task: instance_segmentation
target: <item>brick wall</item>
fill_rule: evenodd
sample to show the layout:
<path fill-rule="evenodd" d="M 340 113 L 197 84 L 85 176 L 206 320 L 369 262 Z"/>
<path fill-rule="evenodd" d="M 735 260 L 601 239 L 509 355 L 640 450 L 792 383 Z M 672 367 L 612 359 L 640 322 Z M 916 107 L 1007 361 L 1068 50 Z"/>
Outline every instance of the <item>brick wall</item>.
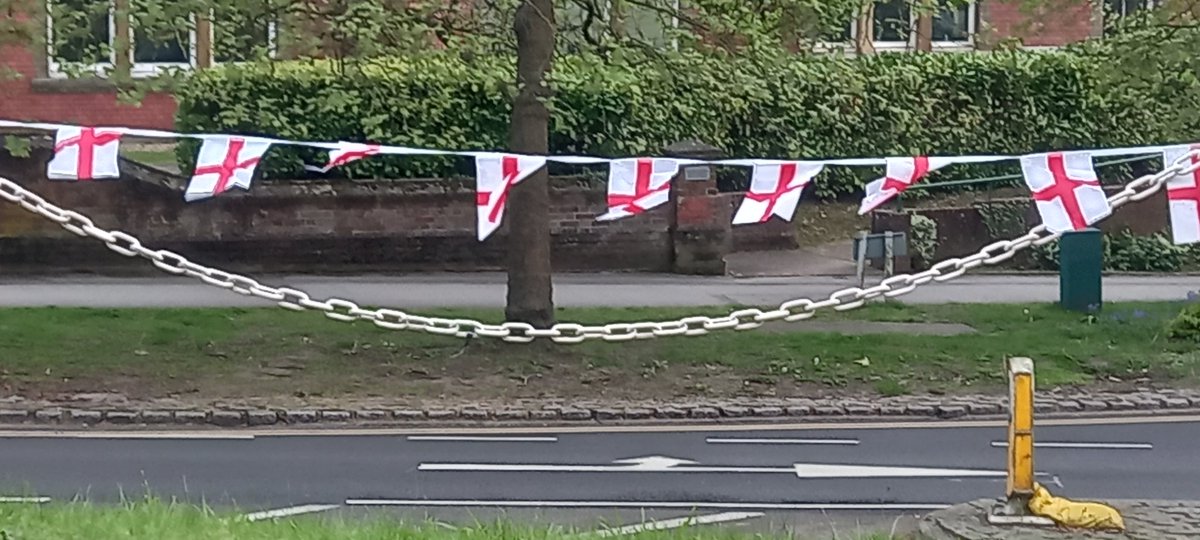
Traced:
<path fill-rule="evenodd" d="M 18 74 L 18 78 L 0 80 L 0 118 L 20 120 L 74 123 L 88 125 L 112 125 L 164 129 L 172 129 L 176 103 L 173 96 L 161 93 L 147 95 L 140 104 L 133 105 L 118 103 L 116 90 L 105 86 L 105 81 L 48 79 L 34 52 L 29 48 L 7 46 L 0 49 L 0 65 Z"/>
<path fill-rule="evenodd" d="M 989 48 L 1003 40 L 1014 38 L 1026 46 L 1060 46 L 1100 35 L 1102 29 L 1100 13 L 1088 0 L 1053 0 L 1049 7 L 1036 12 L 1030 12 L 1022 8 L 1020 0 L 979 0 L 978 6 L 980 22 L 978 41 L 982 48 Z"/>
<path fill-rule="evenodd" d="M 179 189 L 136 180 L 69 183 L 46 181 L 41 173 L 46 155 L 30 160 L 0 159 L 0 174 L 15 179 L 52 202 L 92 217 L 100 227 L 121 229 L 145 240 L 150 247 L 173 249 L 200 262 L 248 271 L 329 273 L 364 271 L 474 270 L 500 268 L 506 246 L 505 227 L 482 244 L 476 240 L 474 195 L 469 185 L 449 185 L 445 182 L 354 182 L 257 185 L 249 195 L 235 194 L 193 204 L 184 203 Z M 671 271 L 675 259 L 672 204 L 637 217 L 604 223 L 594 221 L 605 209 L 604 190 L 559 181 L 552 194 L 553 261 L 556 270 L 620 270 Z M 98 271 L 103 272 L 154 272 L 153 266 L 110 253 L 102 244 L 67 233 L 52 223 L 7 203 L 0 205 L 0 272 Z M 715 207 L 729 210 L 728 195 L 713 195 Z M 772 246 L 747 229 L 740 234 L 761 246 Z M 727 226 L 732 210 L 712 216 Z"/>

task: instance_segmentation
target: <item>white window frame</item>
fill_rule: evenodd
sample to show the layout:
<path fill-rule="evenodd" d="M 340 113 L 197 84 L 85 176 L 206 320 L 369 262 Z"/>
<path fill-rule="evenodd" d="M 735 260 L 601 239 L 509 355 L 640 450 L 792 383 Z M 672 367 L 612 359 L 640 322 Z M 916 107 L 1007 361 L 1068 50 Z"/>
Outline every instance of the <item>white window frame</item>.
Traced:
<path fill-rule="evenodd" d="M 64 69 L 63 64 L 57 61 L 55 55 L 53 33 L 53 19 L 51 11 L 51 3 L 47 1 L 45 14 L 46 26 L 46 44 L 47 74 L 50 78 L 59 79 L 69 79 L 71 70 Z M 108 39 L 109 57 L 107 62 L 80 65 L 81 71 L 90 72 L 98 76 L 104 76 L 115 66 L 116 54 L 114 43 L 114 38 L 116 34 L 115 15 L 114 7 L 110 1 L 108 12 Z"/>
<path fill-rule="evenodd" d="M 194 13 L 188 17 L 191 27 L 188 32 L 188 45 L 186 49 L 188 56 L 188 62 L 136 62 L 135 29 L 133 17 L 130 18 L 128 37 L 129 43 L 129 61 L 131 68 L 131 76 L 136 77 L 148 77 L 160 74 L 172 69 L 194 69 L 197 65 L 197 46 L 196 19 Z"/>
<path fill-rule="evenodd" d="M 1146 0 L 1146 4 L 1145 10 L 1151 10 L 1161 8 L 1163 3 L 1162 0 Z M 1143 9 L 1135 9 L 1131 11 L 1127 9 L 1122 13 L 1114 13 L 1118 17 L 1124 17 L 1142 10 Z M 1127 4 L 1131 2 L 1138 2 L 1138 0 L 1121 0 L 1122 6 L 1128 8 Z M 1106 6 L 1110 3 L 1106 1 L 1102 4 Z"/>
<path fill-rule="evenodd" d="M 977 29 L 977 20 L 978 0 L 969 0 L 967 7 L 967 39 L 960 41 L 931 41 L 931 48 L 935 50 L 966 50 L 974 48 Z M 872 40 L 872 44 L 877 51 L 908 51 L 916 48 L 916 31 L 910 31 L 906 41 L 886 41 Z M 852 20 L 850 26 L 850 44 L 854 43 L 857 39 L 858 25 Z M 910 10 L 909 29 L 915 29 L 919 16 L 916 10 Z"/>
<path fill-rule="evenodd" d="M 226 64 L 236 64 L 241 62 L 236 61 L 232 62 L 225 62 L 219 61 L 216 57 L 216 45 L 215 28 L 219 24 L 214 12 L 210 11 L 209 16 L 208 35 L 210 47 L 211 63 L 214 66 Z M 272 19 L 267 26 L 267 49 L 269 57 L 273 59 L 278 57 L 278 47 L 277 30 L 278 22 Z"/>

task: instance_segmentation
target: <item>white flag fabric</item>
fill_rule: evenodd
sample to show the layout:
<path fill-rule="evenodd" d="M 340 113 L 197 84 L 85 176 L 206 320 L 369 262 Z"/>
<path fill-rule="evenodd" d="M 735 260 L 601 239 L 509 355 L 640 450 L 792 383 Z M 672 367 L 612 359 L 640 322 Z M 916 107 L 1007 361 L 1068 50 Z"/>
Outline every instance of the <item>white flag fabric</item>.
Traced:
<path fill-rule="evenodd" d="M 1172 177 L 1166 184 L 1172 232 L 1174 243 L 1180 245 L 1200 242 L 1200 170 Z M 1164 166 L 1169 167 L 1178 159 L 1195 150 L 1200 150 L 1200 145 L 1168 148 L 1164 152 Z M 1200 164 L 1200 157 L 1192 156 L 1187 159 L 1193 164 Z"/>
<path fill-rule="evenodd" d="M 255 169 L 270 146 L 270 141 L 237 137 L 206 137 L 199 151 L 193 175 L 185 193 L 185 200 L 192 201 L 216 196 L 234 187 L 249 190 Z"/>
<path fill-rule="evenodd" d="M 119 141 L 125 130 L 118 128 L 62 127 L 57 130 L 54 149 L 54 155 L 47 167 L 47 178 L 57 180 L 81 180 L 115 178 L 120 176 L 118 163 Z"/>
<path fill-rule="evenodd" d="M 669 198 L 670 182 L 679 172 L 679 164 L 677 160 L 665 158 L 630 158 L 613 160 L 610 164 L 607 199 L 608 211 L 596 219 L 600 221 L 609 221 L 640 214 L 667 202 Z"/>
<path fill-rule="evenodd" d="M 499 228 L 505 210 L 507 199 L 512 187 L 545 165 L 547 158 L 534 156 L 519 156 L 503 154 L 490 154 L 476 156 L 476 195 L 478 240 L 483 241 Z"/>
<path fill-rule="evenodd" d="M 734 216 L 733 225 L 768 222 L 772 216 L 777 216 L 786 221 L 792 220 L 804 189 L 823 168 L 824 164 L 811 162 L 781 162 L 755 164 L 752 175 L 750 188 Z"/>
<path fill-rule="evenodd" d="M 886 158 L 885 176 L 868 183 L 864 189 L 866 194 L 860 206 L 859 215 L 863 215 L 872 211 L 894 198 L 927 175 L 928 173 L 954 163 L 954 158 L 916 156 L 909 158 Z"/>
<path fill-rule="evenodd" d="M 381 146 L 376 144 L 366 144 L 346 142 L 338 142 L 338 148 L 330 150 L 329 155 L 329 162 L 323 167 L 305 166 L 306 169 L 321 173 L 325 173 L 335 168 L 371 156 L 381 153 Z"/>
<path fill-rule="evenodd" d="M 1091 154 L 1085 151 L 1072 152 L 1058 152 L 1025 156 L 1021 157 L 1021 165 L 1026 183 L 1033 192 L 1033 198 L 1044 223 L 1051 232 L 1064 232 L 1083 229 L 1111 214 L 1111 209 L 1093 167 Z"/>

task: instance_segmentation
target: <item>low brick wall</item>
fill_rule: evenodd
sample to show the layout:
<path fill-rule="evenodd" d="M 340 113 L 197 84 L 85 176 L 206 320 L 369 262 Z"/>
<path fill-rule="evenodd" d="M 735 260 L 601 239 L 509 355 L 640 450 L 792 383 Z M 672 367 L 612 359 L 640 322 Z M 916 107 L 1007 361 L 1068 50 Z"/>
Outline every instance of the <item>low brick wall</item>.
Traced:
<path fill-rule="evenodd" d="M 173 249 L 200 262 L 247 271 L 327 273 L 373 271 L 470 270 L 500 269 L 507 243 L 505 226 L 482 244 L 476 240 L 474 193 L 472 181 L 328 182 L 262 183 L 247 194 L 235 193 L 190 205 L 182 200 L 180 179 L 125 178 L 117 181 L 65 183 L 45 180 L 43 171 L 46 155 L 39 153 L 29 160 L 0 156 L 0 172 L 55 203 L 90 216 L 100 227 L 121 229 L 144 240 L 149 247 Z M 671 271 L 676 255 L 674 202 L 634 218 L 602 223 L 594 221 L 606 209 L 604 189 L 559 177 L 553 180 L 551 218 L 554 268 L 562 271 L 607 270 Z M 96 241 L 72 235 L 51 222 L 11 204 L 0 204 L 0 272 L 98 271 L 107 272 L 154 271 L 151 266 L 112 253 Z M 742 244 L 759 248 L 788 247 L 788 243 L 773 226 L 738 229 L 730 249 Z M 711 220 L 714 228 L 728 227 L 735 195 L 713 193 L 710 216 L 687 216 L 693 226 L 696 219 Z"/>

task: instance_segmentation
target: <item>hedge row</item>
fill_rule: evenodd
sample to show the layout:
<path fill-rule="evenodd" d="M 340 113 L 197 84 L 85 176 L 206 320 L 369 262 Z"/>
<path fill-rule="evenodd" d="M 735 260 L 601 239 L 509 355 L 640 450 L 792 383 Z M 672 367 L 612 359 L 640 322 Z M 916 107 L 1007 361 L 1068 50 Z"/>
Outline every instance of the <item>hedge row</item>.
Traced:
<path fill-rule="evenodd" d="M 687 137 L 703 140 L 736 157 L 811 158 L 927 154 L 1024 153 L 1041 150 L 1150 144 L 1191 139 L 1186 134 L 1172 133 L 1160 116 L 1169 108 L 1150 95 L 1103 93 L 1095 77 L 1105 62 L 1102 55 L 1071 52 L 1000 52 L 973 54 L 886 54 L 860 58 L 824 57 L 765 62 L 748 59 L 720 61 L 704 58 L 679 58 L 663 64 L 606 65 L 584 57 L 558 58 L 553 85 L 551 144 L 552 152 L 618 156 L 658 153 L 667 144 Z M 501 149 L 506 141 L 514 65 L 506 58 L 465 60 L 449 53 L 408 59 L 394 59 L 344 72 L 327 63 L 303 61 L 207 70 L 193 77 L 179 93 L 178 128 L 185 131 L 241 132 L 303 139 L 369 141 L 424 147 L 463 149 Z M 342 169 L 335 174 L 388 178 L 425 177 L 470 173 L 470 164 L 461 160 L 430 158 L 376 158 Z M 301 162 L 318 162 L 324 157 L 293 150 L 273 150 L 263 172 L 271 178 L 303 176 Z M 819 191 L 825 196 L 853 192 L 874 172 L 838 168 L 821 179 Z M 942 180 L 1011 172 L 1013 164 L 955 168 L 939 173 Z"/>

